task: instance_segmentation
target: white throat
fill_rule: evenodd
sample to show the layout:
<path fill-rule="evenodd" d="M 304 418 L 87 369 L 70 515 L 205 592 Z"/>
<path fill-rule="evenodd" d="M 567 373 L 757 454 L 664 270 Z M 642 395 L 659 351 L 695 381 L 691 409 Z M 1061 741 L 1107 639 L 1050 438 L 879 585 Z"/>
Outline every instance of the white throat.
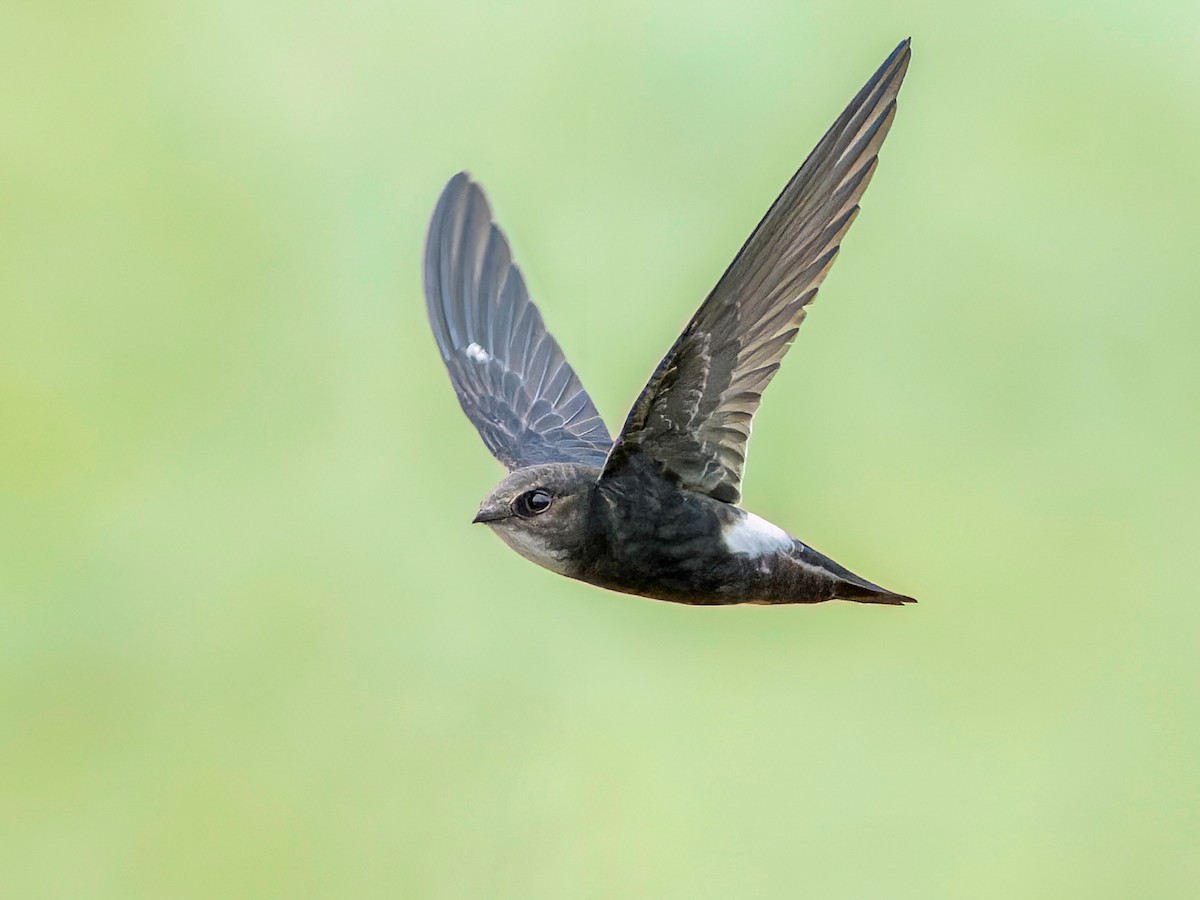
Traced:
<path fill-rule="evenodd" d="M 545 536 L 517 527 L 498 522 L 489 524 L 493 531 L 510 547 L 526 559 L 559 574 L 570 576 L 573 566 L 566 549 L 552 547 Z"/>

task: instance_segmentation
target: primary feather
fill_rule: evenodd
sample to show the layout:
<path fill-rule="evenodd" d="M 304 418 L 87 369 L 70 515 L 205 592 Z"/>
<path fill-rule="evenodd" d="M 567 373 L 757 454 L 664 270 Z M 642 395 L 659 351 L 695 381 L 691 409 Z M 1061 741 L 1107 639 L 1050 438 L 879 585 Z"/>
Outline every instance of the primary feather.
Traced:
<path fill-rule="evenodd" d="M 424 272 L 427 309 L 434 334 L 460 403 L 490 451 L 510 470 L 550 462 L 572 462 L 600 466 L 612 444 L 605 424 L 528 295 L 525 283 L 481 188 L 462 172 L 449 180 L 436 206 L 427 237 Z"/>
<path fill-rule="evenodd" d="M 894 119 L 897 95 L 910 59 L 908 40 L 899 45 L 849 104 L 784 189 L 658 367 L 634 405 L 606 463 L 605 473 L 618 472 L 635 452 L 649 456 L 662 472 L 684 487 L 730 503 L 738 502 L 751 425 L 762 395 L 791 344 L 859 209 L 858 203 L 876 168 L 878 151 Z"/>

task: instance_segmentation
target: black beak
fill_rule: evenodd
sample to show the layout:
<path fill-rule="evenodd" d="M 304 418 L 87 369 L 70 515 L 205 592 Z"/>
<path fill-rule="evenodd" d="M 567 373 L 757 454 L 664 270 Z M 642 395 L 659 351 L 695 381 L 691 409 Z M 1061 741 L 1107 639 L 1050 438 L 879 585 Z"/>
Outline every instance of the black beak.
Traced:
<path fill-rule="evenodd" d="M 486 523 L 506 518 L 511 514 L 507 506 L 495 506 L 491 507 L 482 507 L 473 519 L 471 523 Z"/>

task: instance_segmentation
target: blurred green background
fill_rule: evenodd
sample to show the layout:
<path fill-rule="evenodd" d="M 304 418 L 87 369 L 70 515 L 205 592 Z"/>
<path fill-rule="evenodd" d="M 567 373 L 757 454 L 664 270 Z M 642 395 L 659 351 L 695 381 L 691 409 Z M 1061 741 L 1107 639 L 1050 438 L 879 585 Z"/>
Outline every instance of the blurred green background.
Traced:
<path fill-rule="evenodd" d="M 1200 499 L 1200 252 L 1200 7 L 1173 1 L 1148 12 L 1120 3 L 563 4 L 547 3 L 7 3 L 0 20 L 0 895 L 7 897 L 539 897 L 1105 898 L 1194 896 L 1200 877 L 1200 596 L 1193 571 Z M 911 33 L 915 52 L 896 122 L 859 220 L 757 422 L 745 504 L 870 578 L 921 598 L 917 608 L 686 608 L 601 592 L 534 568 L 469 519 L 501 472 L 459 412 L 425 322 L 419 269 L 424 227 L 445 179 L 465 167 L 485 184 L 545 316 L 613 428 L 681 326 L 808 150 L 896 42 Z"/>

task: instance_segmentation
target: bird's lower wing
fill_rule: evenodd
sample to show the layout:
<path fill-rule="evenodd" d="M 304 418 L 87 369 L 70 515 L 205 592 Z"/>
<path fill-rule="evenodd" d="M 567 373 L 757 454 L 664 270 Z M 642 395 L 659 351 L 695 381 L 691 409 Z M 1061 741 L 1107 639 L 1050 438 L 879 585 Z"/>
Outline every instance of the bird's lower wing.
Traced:
<path fill-rule="evenodd" d="M 481 188 L 462 172 L 448 182 L 431 218 L 425 253 L 424 278 L 428 316 L 436 339 L 463 411 L 475 426 L 489 450 L 509 469 L 550 462 L 573 462 L 601 466 L 612 442 L 603 420 L 530 299 L 521 272 L 512 259 L 506 237 L 493 220 L 490 206 Z"/>

